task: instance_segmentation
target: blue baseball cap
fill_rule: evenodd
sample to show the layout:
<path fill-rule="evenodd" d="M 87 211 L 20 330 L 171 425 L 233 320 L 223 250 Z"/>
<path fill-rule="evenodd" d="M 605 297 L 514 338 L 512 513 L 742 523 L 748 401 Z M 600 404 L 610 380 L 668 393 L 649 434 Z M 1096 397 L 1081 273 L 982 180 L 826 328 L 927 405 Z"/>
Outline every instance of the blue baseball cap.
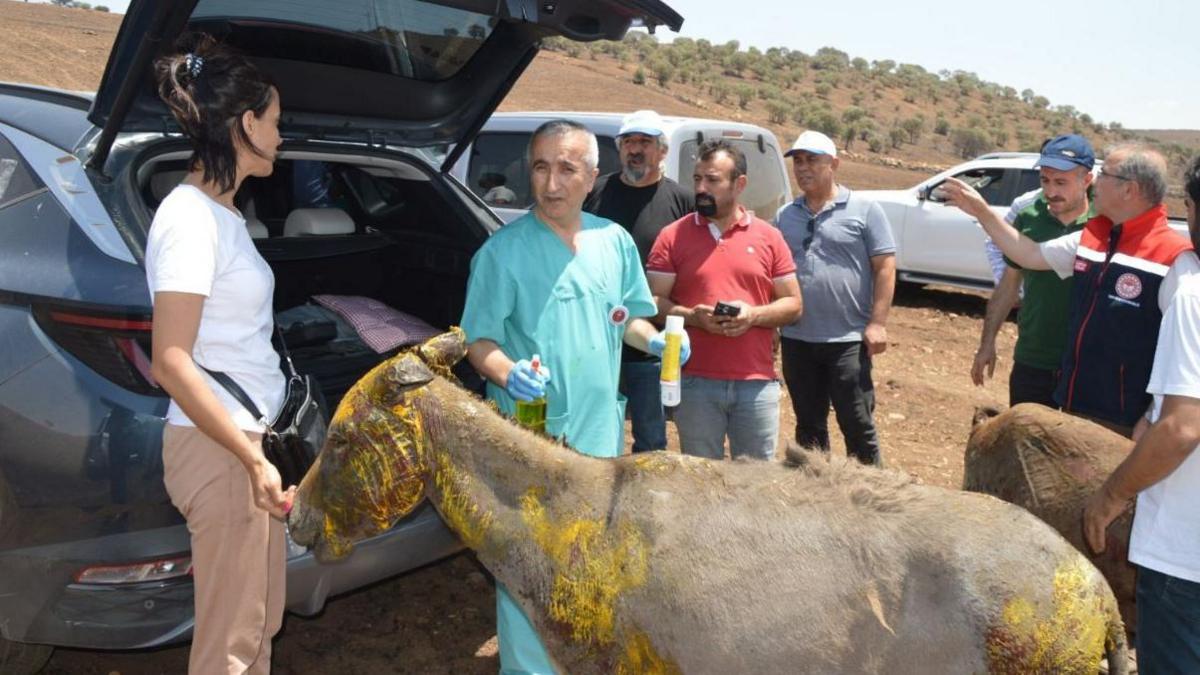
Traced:
<path fill-rule="evenodd" d="M 1035 168 L 1045 167 L 1063 171 L 1071 170 L 1077 167 L 1083 167 L 1090 171 L 1095 165 L 1095 155 L 1091 145 L 1085 138 L 1077 134 L 1067 134 L 1055 137 L 1046 143 L 1043 147 Z"/>

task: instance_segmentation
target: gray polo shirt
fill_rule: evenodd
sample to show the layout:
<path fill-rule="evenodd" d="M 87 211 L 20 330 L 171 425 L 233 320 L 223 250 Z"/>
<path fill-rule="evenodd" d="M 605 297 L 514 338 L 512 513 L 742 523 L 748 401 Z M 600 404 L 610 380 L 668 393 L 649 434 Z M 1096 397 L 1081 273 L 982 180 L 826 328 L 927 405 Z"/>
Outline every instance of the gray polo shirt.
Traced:
<path fill-rule="evenodd" d="M 855 196 L 848 188 L 839 185 L 835 199 L 814 215 L 802 196 L 781 208 L 776 217 L 776 221 L 795 259 L 804 305 L 803 313 L 798 322 L 782 327 L 783 337 L 811 342 L 848 342 L 861 340 L 870 317 L 873 300 L 873 275 L 870 257 L 894 253 L 896 248 L 891 227 L 882 208 L 876 202 Z"/>

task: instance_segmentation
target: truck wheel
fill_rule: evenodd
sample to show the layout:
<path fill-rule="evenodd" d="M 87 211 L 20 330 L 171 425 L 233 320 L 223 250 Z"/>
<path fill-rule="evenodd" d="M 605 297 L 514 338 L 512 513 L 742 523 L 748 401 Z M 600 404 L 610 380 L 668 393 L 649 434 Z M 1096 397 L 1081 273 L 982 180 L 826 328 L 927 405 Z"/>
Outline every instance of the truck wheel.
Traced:
<path fill-rule="evenodd" d="M 50 659 L 54 648 L 48 645 L 14 642 L 0 638 L 0 672 L 9 675 L 34 675 L 42 670 Z"/>

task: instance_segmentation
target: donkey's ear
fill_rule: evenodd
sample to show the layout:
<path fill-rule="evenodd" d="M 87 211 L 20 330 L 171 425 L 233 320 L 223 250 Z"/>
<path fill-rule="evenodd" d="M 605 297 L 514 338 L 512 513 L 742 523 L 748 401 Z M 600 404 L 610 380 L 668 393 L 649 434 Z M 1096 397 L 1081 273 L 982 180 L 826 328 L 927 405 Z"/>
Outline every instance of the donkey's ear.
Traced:
<path fill-rule="evenodd" d="M 398 355 L 379 366 L 375 380 L 371 387 L 371 398 L 378 403 L 389 407 L 401 403 L 405 392 L 429 383 L 436 377 L 435 373 L 420 359 L 413 353 L 407 352 Z"/>
<path fill-rule="evenodd" d="M 1000 414 L 1000 410 L 993 406 L 976 406 L 973 413 L 971 426 L 974 428 L 984 423 Z"/>
<path fill-rule="evenodd" d="M 449 331 L 426 341 L 417 348 L 416 352 L 424 362 L 430 366 L 434 371 L 445 374 L 466 355 L 466 344 L 464 332 L 458 327 L 452 327 Z"/>

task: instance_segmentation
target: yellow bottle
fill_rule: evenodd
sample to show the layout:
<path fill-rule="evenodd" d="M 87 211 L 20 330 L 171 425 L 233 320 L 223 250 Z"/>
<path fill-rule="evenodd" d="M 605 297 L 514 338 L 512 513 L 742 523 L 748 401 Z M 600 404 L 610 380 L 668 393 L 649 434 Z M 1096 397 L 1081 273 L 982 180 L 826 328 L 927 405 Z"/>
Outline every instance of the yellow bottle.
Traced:
<path fill-rule="evenodd" d="M 539 433 L 545 433 L 546 415 L 546 398 L 542 396 L 528 402 L 516 400 L 516 420 L 522 426 Z M 531 360 L 531 365 L 533 372 L 538 374 L 542 373 L 539 354 L 534 354 Z"/>
<path fill-rule="evenodd" d="M 671 315 L 666 318 L 665 340 L 666 344 L 662 354 L 660 374 L 661 401 L 664 406 L 678 406 L 681 399 L 680 381 L 681 375 L 681 356 L 684 320 L 682 316 Z"/>

